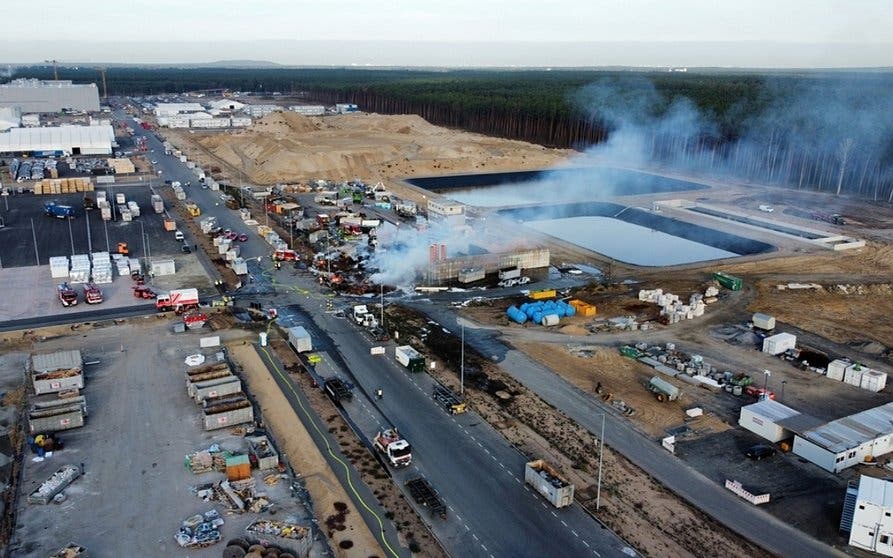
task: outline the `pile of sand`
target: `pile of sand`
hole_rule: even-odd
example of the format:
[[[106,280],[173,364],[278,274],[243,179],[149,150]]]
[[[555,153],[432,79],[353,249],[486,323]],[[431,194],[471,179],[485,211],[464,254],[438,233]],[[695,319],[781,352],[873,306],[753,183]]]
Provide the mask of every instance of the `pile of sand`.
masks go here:
[[[569,158],[573,151],[548,149],[535,144],[489,137],[435,126],[416,115],[398,115],[358,114],[321,117],[307,117],[294,113],[282,112],[266,116],[244,130],[231,134],[188,134],[212,160],[198,162],[224,165],[233,177],[241,169],[251,182],[258,184],[293,182],[316,178],[382,180],[410,175],[512,170],[550,166]]]

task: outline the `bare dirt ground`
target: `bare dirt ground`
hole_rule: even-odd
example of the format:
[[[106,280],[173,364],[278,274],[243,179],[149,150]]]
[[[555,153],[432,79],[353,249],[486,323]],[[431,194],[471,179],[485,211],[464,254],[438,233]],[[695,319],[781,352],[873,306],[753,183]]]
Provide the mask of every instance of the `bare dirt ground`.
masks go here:
[[[863,284],[826,284],[819,290],[780,290],[776,288],[777,282],[761,281],[757,286],[757,297],[749,307],[752,311],[770,314],[782,321],[840,343],[868,340],[889,346],[893,344],[893,322],[890,318],[893,307],[893,286],[889,283]]]
[[[231,355],[242,367],[251,392],[258,401],[266,423],[282,446],[291,464],[302,476],[314,503],[314,510],[320,526],[325,526],[328,517],[341,513],[345,530],[332,529],[328,530],[332,548],[341,556],[385,556],[384,552],[356,509],[353,503],[317,448],[310,436],[252,346],[237,344],[228,347]],[[352,541],[350,551],[342,550],[339,544],[343,541]],[[345,513],[336,508],[347,505]]]
[[[334,406],[331,401],[319,388],[314,385],[311,377],[303,371],[303,366],[287,342],[281,339],[273,339],[270,344],[293,380],[298,384],[308,399],[316,414],[324,420],[329,430],[336,438],[344,455],[350,458],[365,484],[370,488],[395,525],[403,544],[418,550],[415,554],[424,558],[445,558],[446,555],[418,515],[405,499],[402,492],[396,490],[391,479],[368,449],[364,447]],[[288,404],[283,397],[283,404]]]
[[[202,165],[225,165],[232,179],[241,168],[252,183],[269,184],[300,181],[313,178],[381,180],[410,175],[443,174],[466,172],[490,172],[552,166],[570,156],[573,151],[551,149],[528,143],[491,137],[434,126],[417,115],[395,115],[361,114],[321,117],[309,117],[287,112],[267,115],[245,130],[231,134],[185,134],[172,129],[165,132],[177,146],[193,145],[205,153],[193,153]]]
[[[702,556],[767,556],[764,552],[718,524],[694,508],[683,502],[622,456],[606,448],[604,454],[601,505],[597,517],[646,556],[675,557]],[[480,415],[503,434],[513,444],[530,457],[548,455],[575,484],[577,500],[591,511],[595,512],[598,463],[598,440],[583,428],[536,396],[498,367],[478,355],[465,352],[470,365],[480,367],[491,379],[505,385],[504,391],[512,395],[510,402],[506,403],[487,392],[474,388],[465,389],[467,400]],[[414,339],[413,344],[418,347],[425,345],[417,336],[428,319],[404,308],[389,307],[390,323],[400,323],[400,339]],[[441,382],[458,391],[458,376],[443,360],[433,356],[438,363],[432,374]],[[719,429],[722,422],[712,420]],[[614,361],[606,353],[605,361]]]

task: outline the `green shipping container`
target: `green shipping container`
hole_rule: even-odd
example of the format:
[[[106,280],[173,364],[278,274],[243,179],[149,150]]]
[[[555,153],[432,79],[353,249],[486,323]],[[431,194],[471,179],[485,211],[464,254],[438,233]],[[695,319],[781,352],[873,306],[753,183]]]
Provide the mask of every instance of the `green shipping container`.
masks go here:
[[[720,272],[715,272],[713,275],[713,279],[719,282],[724,287],[734,291],[740,291],[743,286],[743,279]]]

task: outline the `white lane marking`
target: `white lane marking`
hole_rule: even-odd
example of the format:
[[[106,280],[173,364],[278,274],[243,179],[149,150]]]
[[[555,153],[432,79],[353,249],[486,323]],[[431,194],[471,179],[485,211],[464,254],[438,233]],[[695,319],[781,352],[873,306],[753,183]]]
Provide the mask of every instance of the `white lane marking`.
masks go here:
[[[480,544],[482,545],[480,545],[482,549],[486,552],[488,552],[488,550],[486,546],[482,543]]]
[[[575,537],[579,538],[579,536],[577,532],[575,530],[571,530],[571,531]]]
[[[519,479],[516,477],[515,479],[516,483],[517,483],[521,484]]]
[[[460,521],[462,521],[462,519],[460,515],[458,514],[456,514],[456,518]]]
[[[552,516],[557,518],[558,517],[555,511],[553,511],[552,510],[551,514],[554,515]]]
[[[584,539],[583,544],[588,548],[590,548],[590,544],[586,541]]]
[[[561,522],[564,527],[568,527],[567,523],[563,520],[561,520]]]
[[[479,539],[475,533],[472,533],[472,537],[473,537],[475,541],[479,541]]]

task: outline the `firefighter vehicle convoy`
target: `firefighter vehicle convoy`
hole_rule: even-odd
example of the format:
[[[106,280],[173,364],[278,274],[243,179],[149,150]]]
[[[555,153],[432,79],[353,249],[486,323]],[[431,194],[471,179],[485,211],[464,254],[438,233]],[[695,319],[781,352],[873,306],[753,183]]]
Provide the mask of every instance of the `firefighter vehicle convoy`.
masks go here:
[[[399,434],[396,428],[390,428],[377,433],[373,441],[374,448],[379,451],[392,467],[397,468],[401,468],[409,466],[412,461],[411,445]]]

